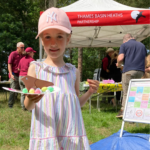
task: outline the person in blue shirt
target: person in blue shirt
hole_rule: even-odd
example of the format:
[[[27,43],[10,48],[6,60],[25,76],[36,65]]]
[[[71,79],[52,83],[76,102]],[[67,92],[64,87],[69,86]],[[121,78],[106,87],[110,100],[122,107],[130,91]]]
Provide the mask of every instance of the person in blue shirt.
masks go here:
[[[129,33],[123,37],[123,43],[120,48],[119,53],[118,59],[117,60],[117,64],[115,65],[119,66],[119,64],[123,62],[124,64],[124,66],[122,76],[123,95],[122,105],[121,109],[116,117],[121,118],[123,117],[123,113],[125,106],[127,93],[130,79],[139,79],[144,75],[145,69],[145,62],[147,54],[147,51],[145,47],[142,43],[135,40],[133,36]]]

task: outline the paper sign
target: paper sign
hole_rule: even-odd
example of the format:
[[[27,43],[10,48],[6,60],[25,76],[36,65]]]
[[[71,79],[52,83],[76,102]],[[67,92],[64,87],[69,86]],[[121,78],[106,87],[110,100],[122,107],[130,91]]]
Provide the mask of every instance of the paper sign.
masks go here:
[[[132,79],[130,82],[130,84],[128,90],[127,99],[125,107],[125,110],[123,118],[126,121],[130,121],[134,120],[134,122],[146,122],[150,123],[150,79],[144,80],[146,79]]]

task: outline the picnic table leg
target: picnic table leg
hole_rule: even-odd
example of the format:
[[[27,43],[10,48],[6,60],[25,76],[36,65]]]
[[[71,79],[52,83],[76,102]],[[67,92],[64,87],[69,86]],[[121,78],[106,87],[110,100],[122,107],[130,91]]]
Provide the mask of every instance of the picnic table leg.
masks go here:
[[[7,101],[7,91],[4,90],[5,96]]]
[[[120,103],[121,105],[122,103],[123,95],[123,91],[121,91]]]
[[[7,91],[5,91],[6,101],[7,99]]]
[[[116,92],[114,92],[114,99],[116,106],[116,113],[117,111],[117,103],[116,100],[117,102],[116,97]]]
[[[100,103],[99,99],[99,95],[98,93],[97,100],[97,108],[100,113]]]
[[[89,99],[89,113],[91,113],[91,96]]]

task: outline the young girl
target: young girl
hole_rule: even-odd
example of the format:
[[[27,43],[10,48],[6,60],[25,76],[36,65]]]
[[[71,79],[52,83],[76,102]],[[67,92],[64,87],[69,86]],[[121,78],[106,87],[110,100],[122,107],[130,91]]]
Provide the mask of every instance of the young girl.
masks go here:
[[[44,12],[41,16],[39,20],[38,29],[38,33],[37,37],[39,36],[41,37],[45,52],[47,53],[47,59],[43,62],[32,62],[30,66],[28,71],[28,75],[44,80],[52,82],[62,90],[57,93],[47,93],[43,96],[26,96],[24,104],[27,109],[32,111],[31,129],[30,136],[30,140],[29,149],[32,150],[89,150],[90,148],[86,134],[82,117],[81,108],[86,102],[91,95],[98,90],[99,82],[95,80],[87,80],[89,83],[89,90],[83,95],[79,99],[79,87],[80,79],[79,71],[72,65],[64,62],[63,57],[64,51],[65,53],[65,48],[69,42],[71,37],[71,27],[69,19],[64,11],[60,9],[54,8],[50,8]]]
[[[145,72],[142,78],[150,78],[150,53],[146,58],[145,68]]]
[[[37,51],[33,50],[33,48],[29,47],[27,47],[25,51],[24,55],[27,55],[21,59],[18,66],[19,74],[19,85],[22,91],[24,87],[25,89],[25,86],[22,80],[21,79],[25,76],[26,76],[28,71],[29,65],[31,61],[34,61],[33,57],[35,52]],[[21,94],[21,106],[23,110],[26,110],[25,106],[24,108],[24,103],[25,95],[23,94]]]

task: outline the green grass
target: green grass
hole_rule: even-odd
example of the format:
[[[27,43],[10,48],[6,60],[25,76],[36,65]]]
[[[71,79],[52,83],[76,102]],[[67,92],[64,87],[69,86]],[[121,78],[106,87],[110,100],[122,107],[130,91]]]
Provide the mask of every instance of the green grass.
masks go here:
[[[8,108],[7,103],[7,99],[6,101],[5,95],[0,94],[0,150],[24,150],[28,149],[29,141],[30,127],[31,117],[31,113],[27,111],[23,111],[21,108],[20,104],[19,95],[13,108],[12,109]],[[88,102],[82,109],[82,113],[87,135],[89,140],[90,145],[91,144],[109,136],[121,129],[122,120],[116,118],[117,113],[115,109],[109,104],[101,104],[101,112],[98,112],[96,108],[96,98],[92,100],[92,111],[90,115],[89,112],[89,107]],[[150,125],[144,124],[138,124],[138,127],[134,124],[125,123],[125,125],[124,130],[125,130],[132,133],[150,133]]]

